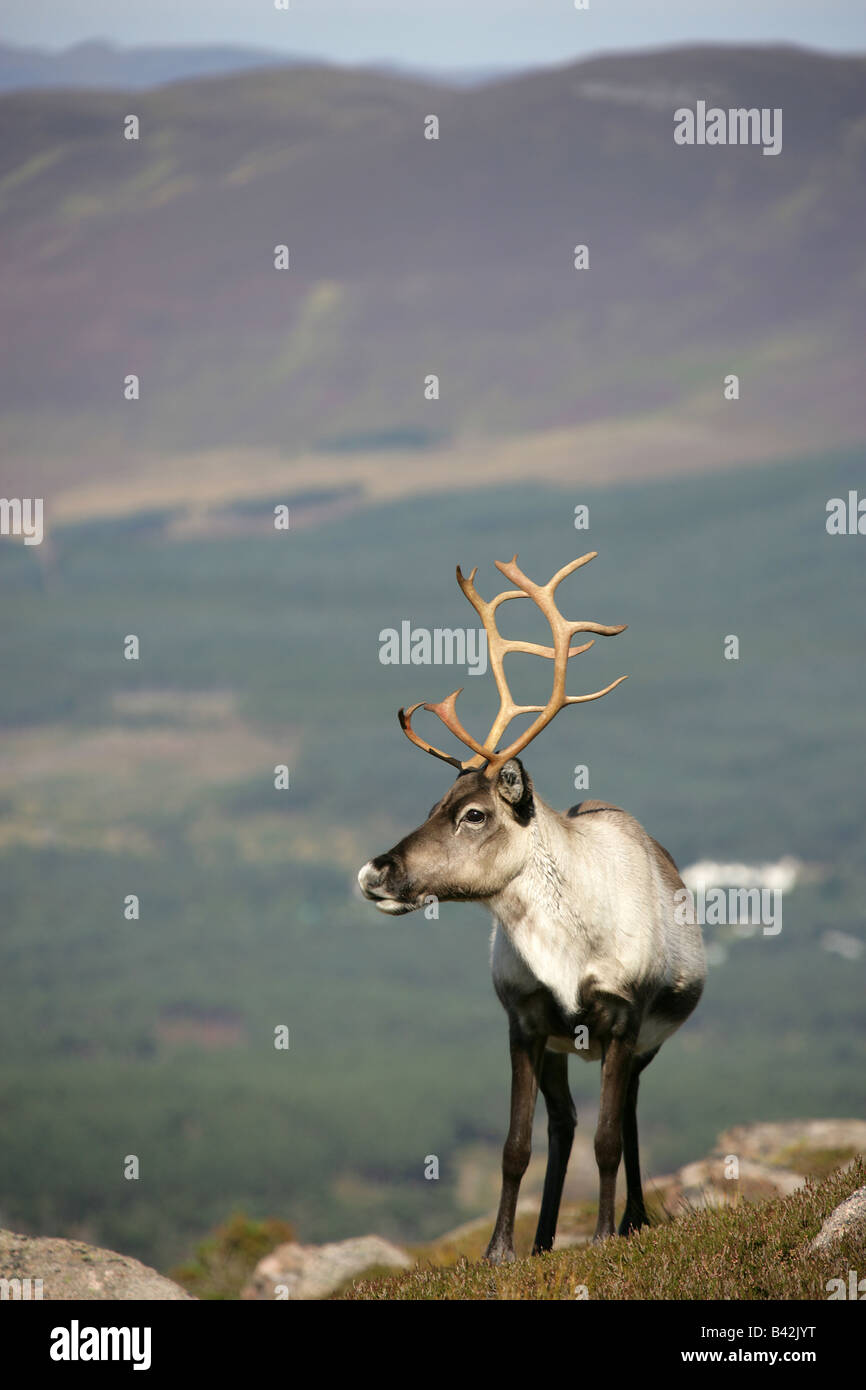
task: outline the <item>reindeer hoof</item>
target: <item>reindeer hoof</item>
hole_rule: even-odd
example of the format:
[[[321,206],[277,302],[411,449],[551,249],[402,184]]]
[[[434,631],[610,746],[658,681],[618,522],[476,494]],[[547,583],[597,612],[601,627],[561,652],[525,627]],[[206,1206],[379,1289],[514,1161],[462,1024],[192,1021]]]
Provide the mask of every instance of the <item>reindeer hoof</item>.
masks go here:
[[[618,1233],[621,1236],[627,1237],[636,1232],[642,1228],[650,1225],[649,1219],[645,1212],[630,1217],[626,1212],[621,1222]]]
[[[510,1247],[494,1246],[491,1244],[485,1253],[484,1258],[486,1261],[494,1265],[514,1262],[516,1258],[514,1250]]]

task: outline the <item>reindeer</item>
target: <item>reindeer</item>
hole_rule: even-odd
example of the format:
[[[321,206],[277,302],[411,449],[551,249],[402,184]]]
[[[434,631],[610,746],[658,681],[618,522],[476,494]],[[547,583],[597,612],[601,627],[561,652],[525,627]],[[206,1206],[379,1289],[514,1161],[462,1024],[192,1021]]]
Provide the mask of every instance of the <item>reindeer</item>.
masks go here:
[[[561,815],[541,800],[518,756],[565,706],[602,698],[627,677],[588,695],[565,695],[567,663],[594,643],[570,646],[574,634],[618,635],[625,627],[567,620],[556,607],[555,592],[562,581],[597,555],[593,551],[564,566],[545,586],[534,583],[513,561],[495,565],[515,587],[485,602],[475,588],[475,568],[467,579],[457,567],[457,583],[480,617],[488,636],[489,658],[500,698],[500,709],[485,741],[479,744],[462,725],[455,709],[459,689],[437,704],[422,703],[398,712],[401,728],[414,745],[458,768],[458,778],[421,826],[359,871],[360,890],[385,914],[413,912],[433,895],[441,901],[478,901],[494,915],[491,954],[494,989],[508,1016],[512,1077],[510,1124],[503,1152],[501,1200],[485,1258],[496,1264],[514,1259],[513,1230],[519,1186],[530,1158],[533,1117],[539,1087],[548,1111],[548,1160],[533,1254],[552,1249],[576,1118],[567,1078],[568,1055],[601,1062],[601,1095],[595,1146],[600,1195],[595,1241],[615,1235],[614,1210],[617,1173],[624,1149],[627,1197],[619,1234],[626,1235],[648,1223],[641,1183],[636,1112],[640,1076],[662,1044],[693,1011],[702,993],[706,970],[700,927],[678,922],[674,896],[684,888],[672,856],[626,811],[600,800],[587,800]],[[546,705],[517,706],[504,674],[504,657],[514,651],[553,659],[553,690]],[[551,625],[553,647],[503,638],[497,629],[495,613],[502,603],[527,596],[536,604]],[[474,756],[462,762],[428,743],[412,729],[411,718],[421,707],[435,714]],[[526,714],[538,717],[501,751],[498,746],[514,717]]]

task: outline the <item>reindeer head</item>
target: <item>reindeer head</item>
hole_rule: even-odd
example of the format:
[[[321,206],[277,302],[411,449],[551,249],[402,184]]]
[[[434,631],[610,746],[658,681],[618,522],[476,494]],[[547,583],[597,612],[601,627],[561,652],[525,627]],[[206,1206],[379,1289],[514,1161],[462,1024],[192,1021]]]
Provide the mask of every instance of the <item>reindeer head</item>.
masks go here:
[[[594,638],[579,646],[570,646],[573,635],[585,632],[608,636],[623,632],[625,625],[607,626],[587,621],[567,621],[557,609],[554,594],[561,581],[597,555],[591,551],[560,570],[543,587],[532,582],[517,565],[517,555],[510,563],[496,562],[496,566],[517,588],[502,592],[487,603],[474,586],[475,568],[467,579],[457,567],[458,585],[480,616],[487,633],[489,658],[500,697],[500,709],[484,742],[479,744],[464,728],[455,711],[459,688],[438,704],[420,703],[397,714],[403,731],[416,746],[459,769],[457,781],[431,811],[426,822],[387,853],[366,863],[357,876],[362,892],[385,913],[398,914],[416,910],[431,895],[442,901],[481,900],[495,896],[521,871],[529,851],[529,828],[535,813],[532,784],[517,755],[567,706],[600,698],[626,679],[625,675],[592,695],[566,696],[567,662],[593,645]],[[516,706],[504,673],[504,657],[511,651],[543,656],[553,661],[553,690],[546,705]],[[544,614],[551,627],[553,647],[501,637],[494,616],[501,602],[529,596]],[[411,727],[411,717],[420,708],[433,712],[474,756],[462,762],[423,740]],[[535,713],[538,717],[503,751],[496,747],[515,716]]]

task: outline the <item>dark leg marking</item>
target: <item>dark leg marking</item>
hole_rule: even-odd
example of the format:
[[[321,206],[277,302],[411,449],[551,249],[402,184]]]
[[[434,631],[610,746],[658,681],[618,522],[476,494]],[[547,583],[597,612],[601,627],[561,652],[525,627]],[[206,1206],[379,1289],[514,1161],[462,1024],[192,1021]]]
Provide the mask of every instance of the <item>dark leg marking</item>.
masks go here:
[[[553,1245],[562,1191],[576,1124],[576,1114],[568,1085],[568,1058],[566,1054],[545,1052],[543,1057],[540,1084],[548,1112],[548,1157],[540,1215],[533,1246],[533,1254],[549,1250]]]
[[[640,1169],[637,1117],[637,1100],[640,1074],[655,1056],[659,1048],[634,1058],[629,1079],[622,1125],[624,1156],[627,1186],[627,1198],[625,1211],[619,1229],[619,1234],[625,1236],[649,1223],[644,1203]]]

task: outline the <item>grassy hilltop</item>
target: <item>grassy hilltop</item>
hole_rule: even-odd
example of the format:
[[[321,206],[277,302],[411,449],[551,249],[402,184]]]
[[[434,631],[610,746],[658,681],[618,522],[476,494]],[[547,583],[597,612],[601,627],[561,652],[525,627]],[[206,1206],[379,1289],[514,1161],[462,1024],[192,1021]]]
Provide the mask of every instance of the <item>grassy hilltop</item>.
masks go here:
[[[645,1229],[626,1240],[617,1238],[602,1244],[519,1259],[514,1264],[494,1269],[485,1263],[463,1260],[453,1267],[427,1266],[388,1278],[359,1280],[339,1296],[350,1301],[549,1300],[826,1300],[828,1280],[853,1269],[862,1269],[866,1258],[866,1235],[850,1233],[832,1253],[818,1256],[807,1247],[831,1211],[866,1182],[866,1163],[862,1158],[850,1168],[772,1202],[702,1210],[680,1220]]]

